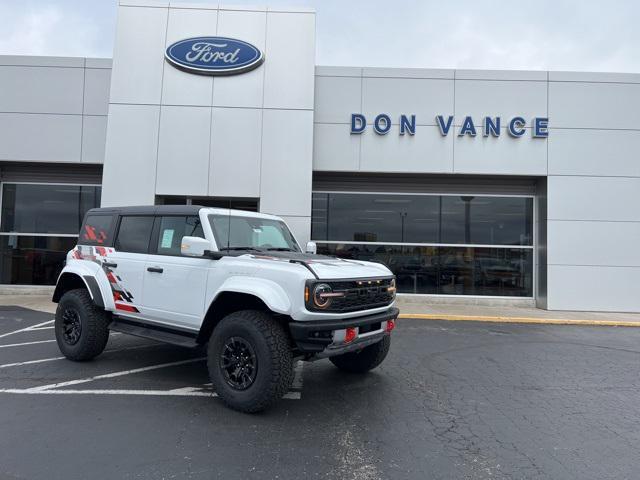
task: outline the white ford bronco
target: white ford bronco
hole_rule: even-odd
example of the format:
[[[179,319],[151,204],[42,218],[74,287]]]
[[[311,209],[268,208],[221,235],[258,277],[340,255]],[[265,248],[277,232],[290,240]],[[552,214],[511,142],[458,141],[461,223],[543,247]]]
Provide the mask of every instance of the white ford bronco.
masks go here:
[[[387,355],[398,311],[394,306],[396,288],[394,275],[384,266],[373,262],[349,261],[315,254],[315,244],[310,241],[304,253],[285,223],[277,217],[260,213],[190,206],[153,206],[92,209],[86,214],[76,247],[68,253],[66,264],[58,279],[52,300],[58,303],[55,319],[55,334],[61,352],[69,359],[79,361],[92,359],[104,350],[111,330],[188,347],[207,348],[209,376],[216,392],[229,407],[251,413],[263,410],[286,394],[292,384],[294,359],[311,360],[327,358],[343,371],[364,373],[378,366]]]

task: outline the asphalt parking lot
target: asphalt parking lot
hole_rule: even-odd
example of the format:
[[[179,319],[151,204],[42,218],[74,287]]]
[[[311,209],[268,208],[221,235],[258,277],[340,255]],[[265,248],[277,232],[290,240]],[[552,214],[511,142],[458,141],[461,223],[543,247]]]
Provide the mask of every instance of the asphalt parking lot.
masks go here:
[[[363,377],[340,373],[327,360],[298,367],[294,388],[275,408],[257,416],[227,410],[211,391],[202,353],[122,335],[112,335],[106,352],[91,363],[75,363],[62,359],[53,339],[52,314],[13,307],[0,307],[0,479],[292,478],[364,479],[539,478],[637,478],[640,461],[640,329],[632,328],[494,324],[415,320],[401,320],[393,338],[392,352],[381,368]]]

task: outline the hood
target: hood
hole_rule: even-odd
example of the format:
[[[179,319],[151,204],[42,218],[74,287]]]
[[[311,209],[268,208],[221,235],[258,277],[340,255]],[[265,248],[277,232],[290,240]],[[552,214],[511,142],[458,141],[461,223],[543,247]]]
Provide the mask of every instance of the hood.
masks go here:
[[[284,260],[294,260],[303,261],[307,263],[320,279],[341,279],[364,278],[387,276],[393,275],[385,265],[379,263],[355,260],[345,260],[335,257],[305,253],[287,252],[268,252],[269,256]]]

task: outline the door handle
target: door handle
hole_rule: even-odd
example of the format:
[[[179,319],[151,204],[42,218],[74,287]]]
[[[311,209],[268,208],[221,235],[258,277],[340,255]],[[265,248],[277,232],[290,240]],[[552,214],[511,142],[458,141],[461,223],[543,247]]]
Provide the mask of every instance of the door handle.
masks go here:
[[[155,267],[148,267],[147,270],[148,272],[159,273],[163,273],[163,268]]]
[[[108,262],[104,262],[102,265],[105,267],[112,268],[117,268],[118,265],[115,263]]]

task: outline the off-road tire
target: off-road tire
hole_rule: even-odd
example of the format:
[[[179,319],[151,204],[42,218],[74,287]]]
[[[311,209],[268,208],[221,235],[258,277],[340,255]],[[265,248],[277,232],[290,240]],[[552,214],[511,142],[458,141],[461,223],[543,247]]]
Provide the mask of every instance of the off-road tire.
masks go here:
[[[284,326],[266,312],[250,310],[233,312],[221,320],[212,333],[208,347],[208,369],[211,381],[216,392],[226,405],[235,410],[248,413],[254,413],[264,410],[280,399],[290,389],[293,379],[293,360],[289,336]],[[256,362],[255,379],[246,389],[240,390],[232,386],[225,376],[221,358],[225,351],[225,345],[233,337],[247,341],[253,350]]]
[[[74,361],[85,361],[93,359],[103,351],[107,343],[109,336],[108,326],[111,320],[111,315],[94,304],[87,290],[83,289],[74,289],[65,293],[59,301],[55,316],[54,328],[58,347],[65,357]],[[64,316],[67,311],[76,312],[79,318],[80,326],[80,332],[79,337],[75,343],[71,344],[65,339]]]
[[[341,370],[352,373],[365,373],[379,366],[384,360],[389,352],[390,344],[390,335],[385,335],[382,340],[372,345],[366,347],[359,351],[346,353],[341,355],[330,357],[329,359],[335,366]]]

